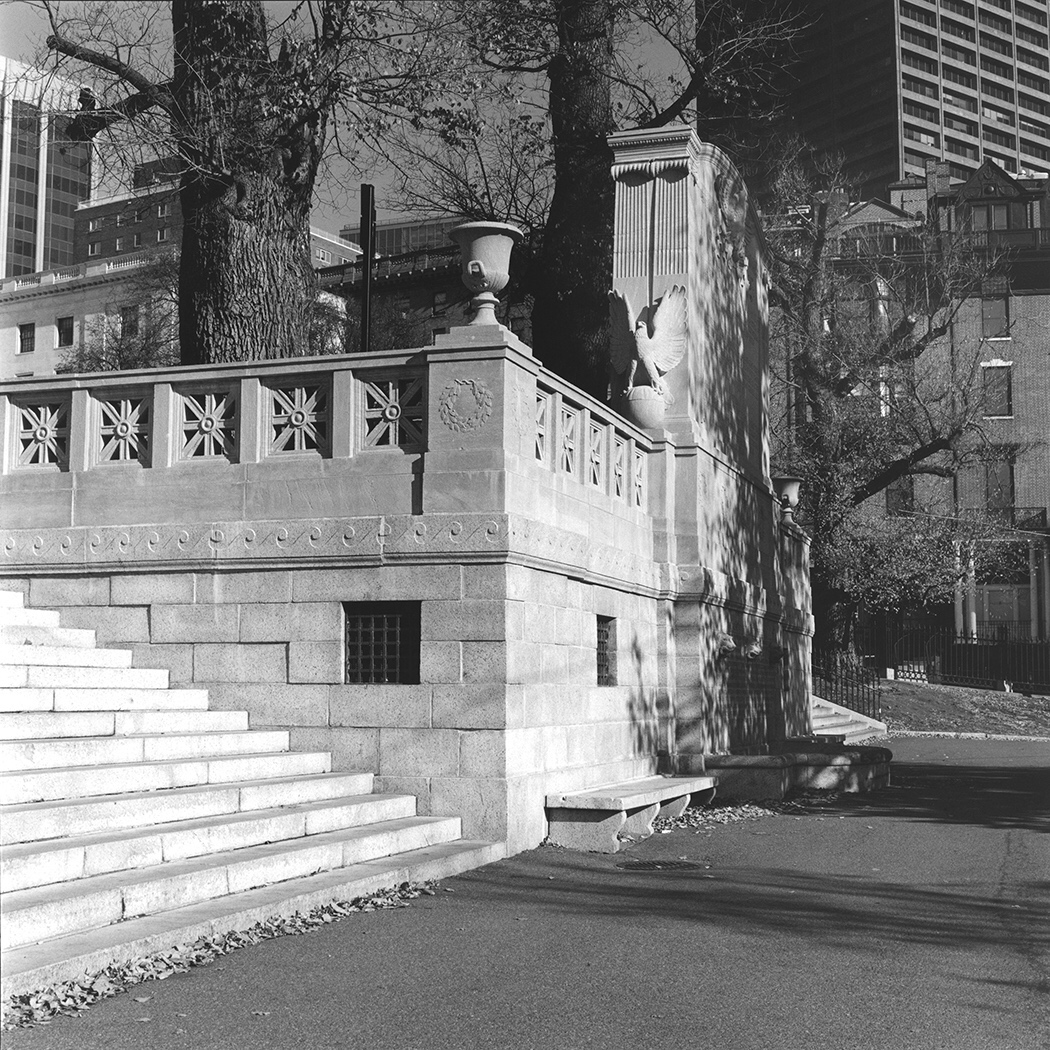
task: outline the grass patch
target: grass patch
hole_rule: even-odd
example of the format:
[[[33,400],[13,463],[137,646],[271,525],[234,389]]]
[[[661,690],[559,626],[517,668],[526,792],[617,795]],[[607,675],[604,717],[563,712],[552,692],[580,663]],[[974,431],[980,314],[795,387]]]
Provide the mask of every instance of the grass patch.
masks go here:
[[[882,715],[891,734],[895,731],[912,731],[1044,736],[1050,737],[1050,696],[1033,696],[954,686],[893,680],[883,682],[881,695]]]

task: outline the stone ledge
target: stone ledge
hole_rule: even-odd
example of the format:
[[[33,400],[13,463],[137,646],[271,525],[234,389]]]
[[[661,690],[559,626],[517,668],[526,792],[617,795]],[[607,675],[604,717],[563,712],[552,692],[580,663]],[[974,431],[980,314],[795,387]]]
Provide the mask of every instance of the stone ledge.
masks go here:
[[[809,789],[860,792],[889,786],[892,752],[882,747],[862,747],[844,748],[829,744],[823,746],[807,744],[807,750],[759,755],[704,755],[704,766],[717,776],[720,798],[725,799],[781,799],[792,791]]]

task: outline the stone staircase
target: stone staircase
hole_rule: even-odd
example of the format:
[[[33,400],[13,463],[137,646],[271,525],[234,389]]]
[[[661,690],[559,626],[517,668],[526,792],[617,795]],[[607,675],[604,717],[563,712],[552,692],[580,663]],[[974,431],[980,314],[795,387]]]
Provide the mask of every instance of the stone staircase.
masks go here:
[[[813,695],[811,699],[811,716],[814,735],[833,741],[846,744],[856,744],[875,737],[884,736],[888,730],[885,723],[858,713]]]
[[[332,773],[329,753],[290,753],[287,731],[249,730],[247,712],[210,711],[205,689],[170,689],[166,670],[131,668],[131,652],[96,648],[94,631],[61,628],[58,613],[23,608],[22,594],[0,590],[0,862],[4,997],[36,989],[133,958],[336,899],[348,899],[400,883],[444,877],[496,860],[505,853],[501,844],[461,840],[459,817],[418,817],[413,796],[372,794],[372,774]]]

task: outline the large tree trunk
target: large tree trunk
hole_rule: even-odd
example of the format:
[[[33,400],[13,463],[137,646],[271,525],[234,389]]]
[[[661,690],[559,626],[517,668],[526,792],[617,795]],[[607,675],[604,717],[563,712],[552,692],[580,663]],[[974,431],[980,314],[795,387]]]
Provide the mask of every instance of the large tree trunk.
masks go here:
[[[301,355],[309,352],[309,328],[315,293],[309,241],[309,212],[325,128],[324,114],[291,110],[286,100],[289,87],[268,55],[265,20],[259,0],[172,0],[175,65],[173,70],[174,130],[186,167],[181,189],[183,227],[179,297],[181,354],[184,363],[217,362]]]
[[[814,649],[854,652],[856,645],[855,633],[858,609],[858,602],[854,596],[839,588],[820,579],[819,574],[813,574]]]
[[[611,94],[614,15],[612,0],[555,0],[560,50],[549,68],[549,100],[556,174],[554,195],[534,273],[533,342],[540,360],[571,382],[601,397],[604,393],[608,322],[608,292],[611,287],[614,188],[611,173],[611,152],[605,139],[613,129]]]

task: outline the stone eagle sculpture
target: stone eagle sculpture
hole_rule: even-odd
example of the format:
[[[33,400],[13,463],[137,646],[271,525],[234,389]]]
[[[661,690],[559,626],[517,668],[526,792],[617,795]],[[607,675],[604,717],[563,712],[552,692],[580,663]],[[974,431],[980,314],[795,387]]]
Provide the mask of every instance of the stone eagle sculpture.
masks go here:
[[[674,285],[658,302],[652,315],[651,336],[645,318],[646,311],[636,318],[629,302],[623,294],[617,291],[610,292],[610,360],[615,373],[622,376],[626,372],[626,392],[633,390],[637,367],[641,364],[654,391],[670,404],[673,399],[662,377],[680,362],[686,350],[686,293],[683,287]]]

